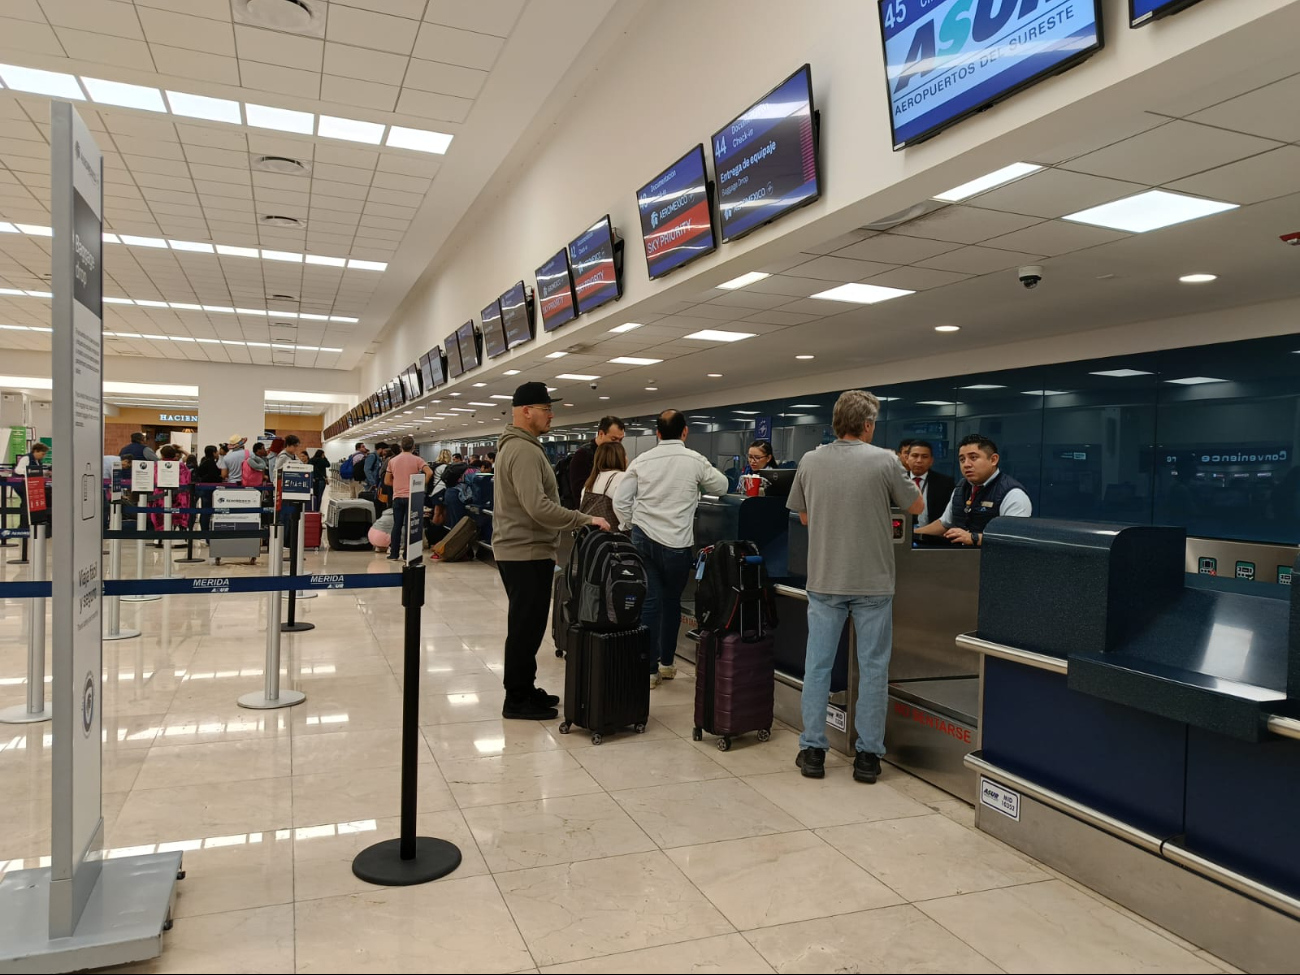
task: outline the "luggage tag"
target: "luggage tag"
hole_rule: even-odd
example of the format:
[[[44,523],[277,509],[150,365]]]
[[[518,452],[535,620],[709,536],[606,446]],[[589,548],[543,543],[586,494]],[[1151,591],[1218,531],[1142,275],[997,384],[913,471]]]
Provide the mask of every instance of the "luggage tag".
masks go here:
[[[695,578],[697,582],[701,581],[705,572],[705,561],[702,557],[697,564],[697,569],[695,574]]]

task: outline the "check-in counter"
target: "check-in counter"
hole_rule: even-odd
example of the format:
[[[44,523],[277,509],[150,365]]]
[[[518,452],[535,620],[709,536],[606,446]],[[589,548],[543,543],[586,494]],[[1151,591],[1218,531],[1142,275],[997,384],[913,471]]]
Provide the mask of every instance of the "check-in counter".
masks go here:
[[[1300,804],[1300,600],[1283,572],[1284,584],[1186,571],[1210,547],[1174,528],[999,519],[985,532],[977,629],[957,642],[981,655],[981,746],[967,761],[980,778],[977,826],[1248,971],[1292,971],[1300,954],[1300,836],[1294,814]],[[1219,565],[1255,561],[1246,549],[1220,543]],[[1265,553],[1271,569],[1280,552]]]

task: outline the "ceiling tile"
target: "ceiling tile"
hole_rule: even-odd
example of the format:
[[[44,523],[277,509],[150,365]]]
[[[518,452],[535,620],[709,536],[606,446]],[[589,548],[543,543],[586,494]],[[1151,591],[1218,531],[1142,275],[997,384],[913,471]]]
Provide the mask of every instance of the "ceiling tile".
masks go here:
[[[424,16],[426,21],[466,30],[506,37],[511,29],[524,5],[525,0],[477,0],[473,3],[465,3],[461,0],[429,0]]]
[[[1025,155],[1026,161],[1047,165],[1059,163],[1096,150],[1166,123],[1168,119],[1164,116],[1136,110],[1126,114],[1108,116],[1103,132],[1088,128],[1080,128],[1076,137],[1067,142]]]
[[[323,97],[320,91],[321,77],[318,72],[252,61],[241,61],[240,65],[241,75],[244,87],[267,92],[314,99]],[[256,97],[247,99],[256,103]]]
[[[844,282],[854,282],[889,269],[889,265],[881,263],[853,260],[830,256],[819,256],[786,271],[787,275],[797,277],[812,278],[825,281]]]
[[[36,53],[64,57],[64,52],[53,29],[48,24],[0,16],[0,38],[4,38],[4,47],[13,48],[25,53]]]
[[[135,0],[136,7],[155,7],[202,17],[230,22],[231,18],[229,4],[204,0]]]
[[[408,88],[402,90],[397,107],[398,112],[427,119],[444,120],[455,122],[464,122],[473,104],[471,100],[448,95],[426,92]]]
[[[1051,218],[1076,212],[1140,192],[1147,187],[1142,184],[1117,180],[1059,169],[1047,169],[976,197],[973,203],[981,208]]]
[[[330,9],[325,38],[331,41],[400,54],[410,54],[414,38],[413,23],[407,19],[341,5],[336,5]]]
[[[342,5],[386,13],[399,17],[419,20],[424,12],[425,0],[331,0],[335,7]]]
[[[319,162],[335,163],[374,170],[380,157],[379,153],[373,150],[354,148],[331,144],[321,144],[316,147],[315,159]]]
[[[1268,138],[1291,142],[1300,142],[1300,79],[1298,74],[1247,93],[1190,116],[1191,120]]]
[[[962,205],[949,206],[902,225],[894,230],[893,234],[971,244],[1026,227],[1038,222],[1038,218]]]
[[[334,75],[400,86],[403,81],[409,59],[406,55],[382,52],[328,40],[325,45],[324,60],[324,71]]]
[[[709,304],[732,308],[748,310],[769,310],[788,303],[790,296],[752,292],[746,289],[724,293],[711,300]]]
[[[959,244],[948,241],[940,241],[917,237],[910,237],[897,234],[879,234],[836,251],[835,257],[877,262],[888,265],[901,265],[914,263],[956,248]]]
[[[373,177],[372,183],[374,187],[415,192],[422,196],[426,193],[432,184],[432,180],[417,176],[383,172],[376,172]]]
[[[836,237],[819,245],[809,246],[803,249],[808,253],[815,254],[830,254],[873,236],[875,232],[858,229]]]
[[[174,127],[182,143],[245,151],[247,147],[247,136],[242,130],[225,127],[213,127],[179,123]]]
[[[144,41],[117,37],[108,37],[93,32],[60,27],[55,30],[68,57],[89,62],[138,69],[142,66],[152,67],[152,59],[149,47]]]
[[[324,42],[319,39],[259,28],[238,23],[234,28],[238,57],[245,61],[255,61],[320,72],[322,65]]]
[[[148,6],[137,6],[137,12],[148,41],[173,47],[229,56],[236,55],[233,31],[230,26],[215,24],[209,19]]]
[[[746,317],[741,321],[784,326],[794,326],[818,320],[822,315],[800,314],[786,311],[766,310]]]
[[[155,65],[160,73],[236,86],[241,83],[236,58],[151,43],[150,47]]]
[[[916,266],[927,268],[970,274],[986,274],[1034,261],[1043,255],[999,250],[991,247],[975,246],[968,246],[922,262]]]
[[[1176,120],[1112,146],[1071,160],[1064,167],[1072,170],[1155,185],[1159,185],[1275,148],[1277,143],[1238,133],[1180,120]]]
[[[922,291],[940,287],[968,279],[972,275],[921,267],[901,267],[870,278],[868,283],[890,287],[915,291]]]
[[[500,37],[442,26],[438,24],[426,23],[421,26],[413,53],[416,58],[487,70],[492,67],[504,43]]]
[[[1007,250],[1033,253],[1053,257],[1122,239],[1127,234],[1087,225],[1053,220],[1043,222],[1028,228],[995,238],[987,242],[991,246]]]
[[[397,101],[398,88],[384,84],[326,74],[321,77],[321,92],[320,96],[322,100],[387,112],[394,111]]]
[[[43,22],[48,19],[37,0],[7,0],[0,8],[6,16],[16,19]],[[52,22],[54,18],[48,18]]]
[[[487,71],[413,58],[405,77],[404,86],[472,99],[477,96],[487,76]]]
[[[145,39],[132,3],[115,0],[98,0],[91,2],[84,0],[41,0],[38,13],[42,10],[50,23],[56,26],[72,27],[97,34],[138,39]],[[31,7],[36,7],[35,0],[27,0]]]
[[[1169,189],[1241,204],[1251,204],[1296,193],[1299,188],[1297,177],[1300,172],[1300,147],[1285,146],[1278,149],[1255,156],[1169,184]]]

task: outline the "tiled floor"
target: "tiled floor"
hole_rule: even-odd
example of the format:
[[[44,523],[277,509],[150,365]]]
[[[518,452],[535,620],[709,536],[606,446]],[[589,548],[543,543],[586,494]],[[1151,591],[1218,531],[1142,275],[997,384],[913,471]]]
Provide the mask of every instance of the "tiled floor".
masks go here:
[[[141,639],[106,644],[104,815],[108,845],[115,850],[183,849],[186,871],[163,957],[132,970],[168,972],[828,972],[1215,972],[1227,966],[974,830],[970,807],[892,768],[876,786],[860,786],[833,755],[824,782],[806,781],[792,768],[797,736],[779,729],[768,744],[741,738],[729,753],[691,740],[693,685],[690,668],[652,694],[652,721],[644,736],[618,736],[595,748],[585,734],[559,735],[555,723],[502,722],[499,713],[505,599],[494,570],[479,564],[431,565],[423,620],[419,831],[458,843],[465,861],[451,877],[422,887],[374,888],[353,877],[349,862],[359,849],[397,834],[403,617],[397,589],[326,593],[299,605],[316,630],[284,637],[284,681],[308,694],[300,707],[266,713],[239,709],[235,699],[263,684],[265,596],[176,597],[122,608],[125,623],[145,630]],[[33,865],[48,851],[50,813],[48,726],[2,726],[0,741],[0,870]],[[19,605],[0,606],[0,707],[22,701],[25,649]],[[383,560],[355,554],[311,557],[312,566],[386,572]],[[542,684],[561,691],[563,667],[546,644],[539,658]]]

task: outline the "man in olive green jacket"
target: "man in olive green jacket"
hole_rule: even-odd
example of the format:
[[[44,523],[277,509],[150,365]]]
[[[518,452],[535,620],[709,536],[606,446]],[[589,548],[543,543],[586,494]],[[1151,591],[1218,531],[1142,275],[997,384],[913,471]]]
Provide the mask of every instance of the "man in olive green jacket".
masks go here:
[[[495,560],[509,600],[508,631],[505,648],[503,717],[530,720],[548,720],[556,717],[559,698],[536,686],[536,656],[546,631],[559,533],[591,524],[608,531],[610,525],[603,519],[561,507],[555,476],[538,438],[550,429],[553,414],[551,397],[544,383],[531,382],[520,385],[513,395],[513,423],[505,429],[498,442],[495,472],[492,546]]]

